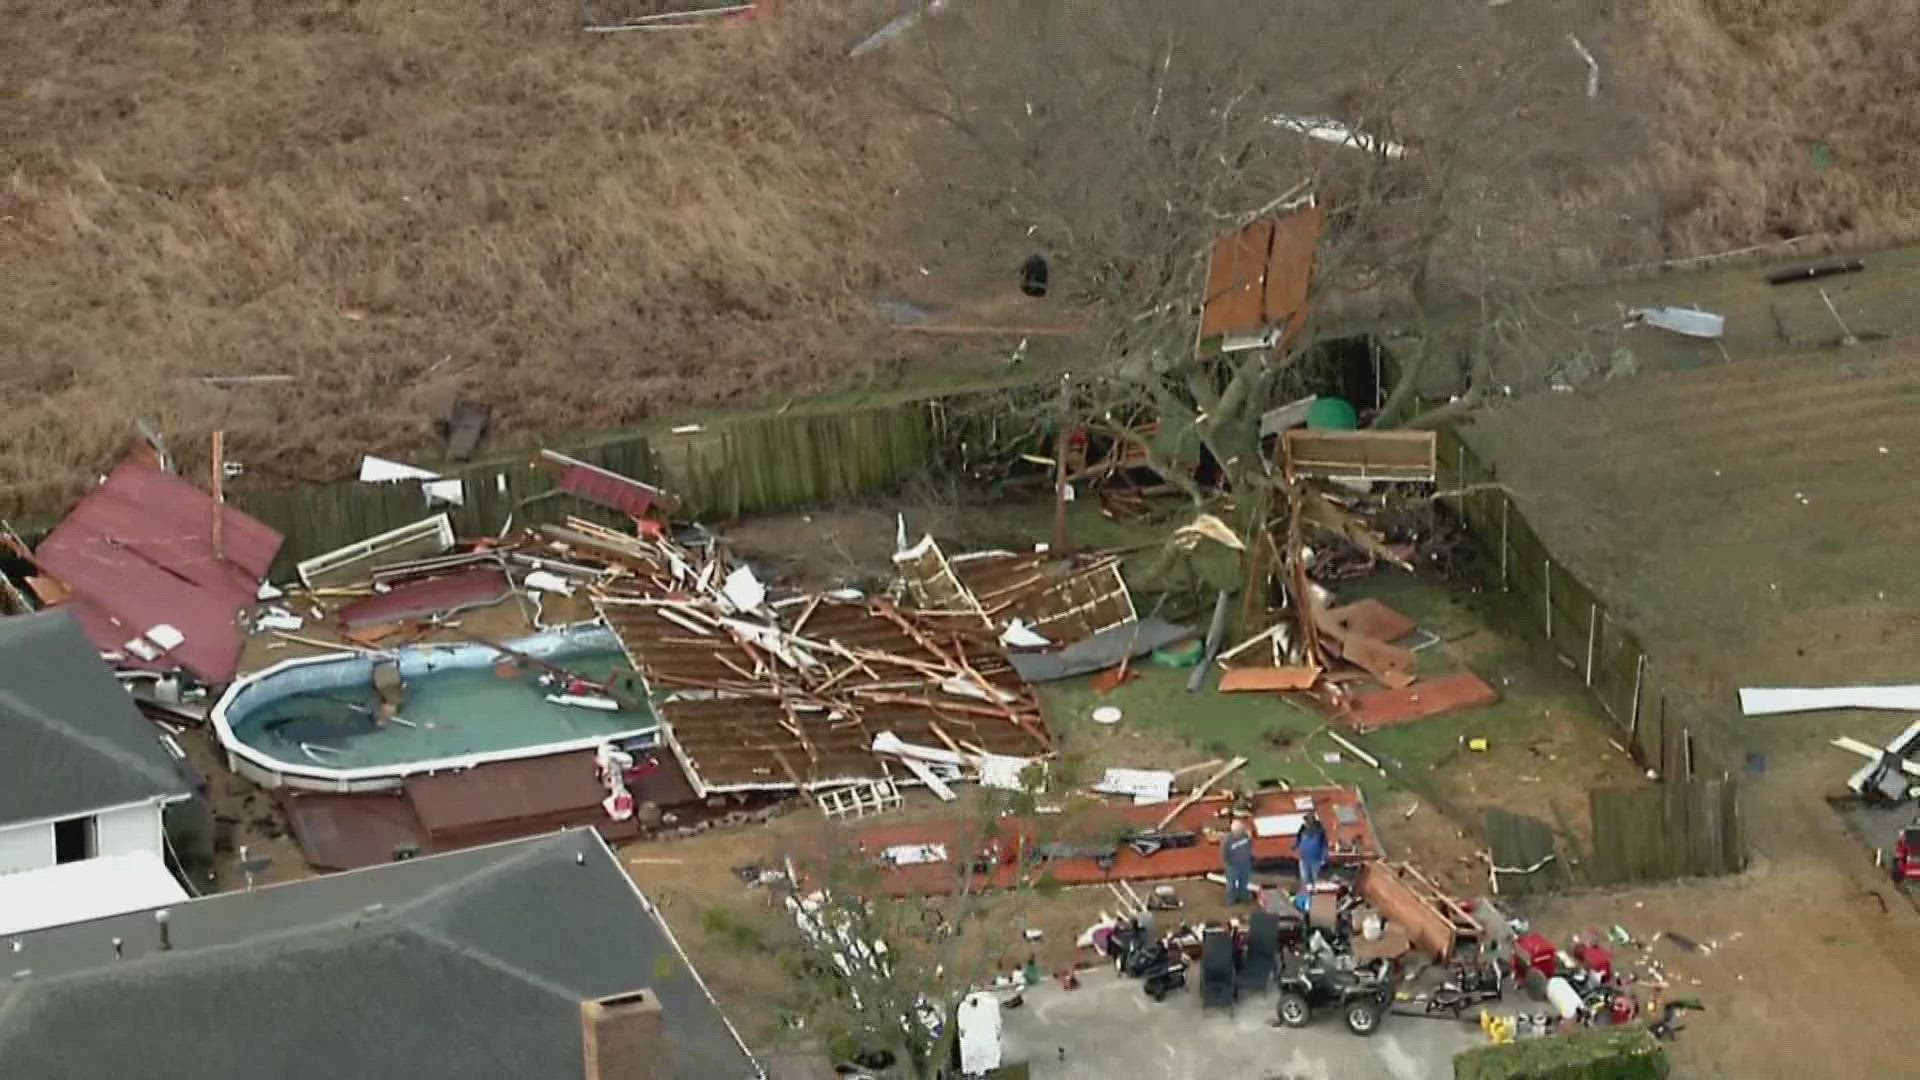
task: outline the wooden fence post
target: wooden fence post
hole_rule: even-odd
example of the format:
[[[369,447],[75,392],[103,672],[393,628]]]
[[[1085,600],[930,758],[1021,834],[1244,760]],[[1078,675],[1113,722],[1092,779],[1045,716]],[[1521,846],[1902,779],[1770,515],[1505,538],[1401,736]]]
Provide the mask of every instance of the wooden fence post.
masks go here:
[[[1509,520],[1511,505],[1511,498],[1502,492],[1501,501],[1500,580],[1502,591],[1506,591],[1510,588],[1509,565],[1510,544],[1509,539]]]
[[[1646,655],[1643,649],[1639,654],[1636,666],[1636,674],[1633,692],[1630,727],[1630,740],[1636,738],[1641,709],[1641,697],[1646,661]]]
[[[1545,610],[1545,636],[1550,642],[1553,637],[1551,586],[1552,569],[1553,565],[1551,557],[1543,559],[1543,570]]]
[[[1597,603],[1590,604],[1589,633],[1587,643],[1585,669],[1585,684],[1590,688],[1593,684],[1593,675],[1599,613]]]

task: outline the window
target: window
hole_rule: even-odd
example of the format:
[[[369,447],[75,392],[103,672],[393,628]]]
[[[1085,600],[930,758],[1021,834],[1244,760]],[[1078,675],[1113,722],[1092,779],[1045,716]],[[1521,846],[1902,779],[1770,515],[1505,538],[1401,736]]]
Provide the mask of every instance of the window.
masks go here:
[[[55,864],[66,864],[94,857],[97,853],[97,822],[92,815],[58,821],[54,822]]]

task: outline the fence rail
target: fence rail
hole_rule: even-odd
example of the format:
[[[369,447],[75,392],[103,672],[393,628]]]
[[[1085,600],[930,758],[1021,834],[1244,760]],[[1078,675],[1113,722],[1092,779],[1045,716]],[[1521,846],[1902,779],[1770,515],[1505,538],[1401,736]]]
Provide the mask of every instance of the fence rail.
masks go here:
[[[967,458],[989,453],[1026,433],[1025,427],[1000,421],[992,406],[1042,391],[1014,387],[801,414],[739,417],[673,431],[656,430],[552,447],[571,457],[671,491],[680,501],[679,516],[696,520],[731,520],[747,514],[791,510],[879,493],[939,466],[964,467]],[[430,508],[420,481],[381,483],[344,482],[288,488],[231,488],[228,497],[233,504],[281,532],[287,539],[271,573],[276,577],[290,575],[296,562],[446,510],[461,537],[491,536],[508,527],[557,522],[572,514],[616,526],[620,515],[585,503],[554,488],[560,473],[537,465],[538,452],[442,470],[442,478],[461,480],[462,506]]]
[[[1557,560],[1498,480],[1495,470],[1480,460],[1454,430],[1440,432],[1437,485],[1476,541],[1489,558],[1489,574],[1514,598],[1524,617],[1581,678],[1596,701],[1616,725],[1617,743],[1662,783],[1652,788],[1593,792],[1594,859],[1585,876],[1595,885],[1737,871],[1744,863],[1735,782],[1703,727],[1697,730],[1679,707],[1671,708],[1663,680],[1642,642],[1618,619],[1613,617],[1595,592]]]

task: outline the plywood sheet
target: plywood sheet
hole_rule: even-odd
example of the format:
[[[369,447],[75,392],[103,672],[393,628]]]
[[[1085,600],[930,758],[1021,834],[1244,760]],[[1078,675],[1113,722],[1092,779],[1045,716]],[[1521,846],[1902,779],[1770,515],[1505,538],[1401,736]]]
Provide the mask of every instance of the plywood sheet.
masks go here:
[[[1470,671],[1423,679],[1407,688],[1374,690],[1356,695],[1349,706],[1348,721],[1356,730],[1363,731],[1409,722],[1462,709],[1479,707],[1495,703],[1500,697],[1490,685]]]
[[[1309,689],[1318,679],[1322,670],[1315,665],[1228,669],[1222,676],[1219,685],[1220,692],[1275,691],[1291,691]]]

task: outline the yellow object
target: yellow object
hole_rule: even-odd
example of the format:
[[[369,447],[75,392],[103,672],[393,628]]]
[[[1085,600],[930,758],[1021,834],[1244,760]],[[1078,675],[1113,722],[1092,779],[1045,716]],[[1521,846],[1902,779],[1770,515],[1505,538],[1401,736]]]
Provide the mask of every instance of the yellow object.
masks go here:
[[[1512,1017],[1495,1017],[1483,1008],[1480,1014],[1480,1026],[1487,1035],[1492,1045],[1503,1045],[1514,1042],[1517,1024]]]
[[[1473,752],[1477,752],[1482,753],[1487,751],[1489,747],[1489,743],[1487,739],[1483,737],[1469,739],[1466,744],[1467,749]]]

